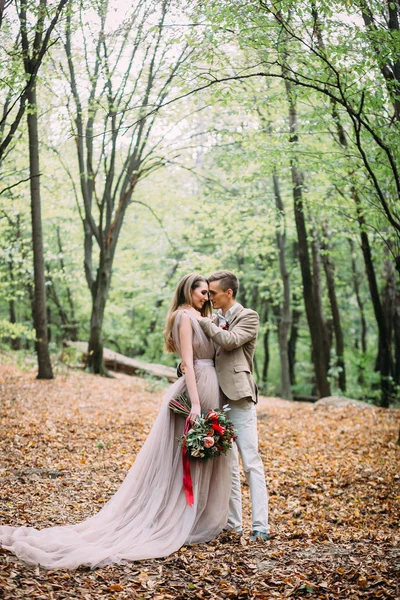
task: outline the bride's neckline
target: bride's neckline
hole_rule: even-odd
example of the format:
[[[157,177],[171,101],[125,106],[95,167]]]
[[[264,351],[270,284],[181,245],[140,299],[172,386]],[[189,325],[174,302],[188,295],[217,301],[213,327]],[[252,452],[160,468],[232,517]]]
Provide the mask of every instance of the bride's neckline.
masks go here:
[[[181,310],[186,311],[194,315],[195,317],[196,313],[199,313],[200,315],[200,311],[198,311],[193,307],[189,305],[183,305],[177,310]]]

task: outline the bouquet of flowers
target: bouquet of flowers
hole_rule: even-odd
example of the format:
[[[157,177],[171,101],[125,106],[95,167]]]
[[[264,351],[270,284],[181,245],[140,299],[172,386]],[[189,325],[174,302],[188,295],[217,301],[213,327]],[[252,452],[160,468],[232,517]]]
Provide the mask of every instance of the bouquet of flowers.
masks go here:
[[[179,441],[180,445],[185,448],[189,456],[195,458],[212,459],[224,454],[232,448],[232,443],[236,438],[236,432],[231,421],[227,417],[227,413],[230,409],[226,404],[222,410],[213,410],[205,411],[199,416],[191,427],[187,424],[183,435]],[[184,416],[188,417],[191,409],[191,404],[189,398],[183,393],[176,398],[170,400],[169,407],[175,412]]]
[[[215,410],[205,411],[198,417],[193,425],[190,424],[189,417],[191,409],[191,404],[189,398],[183,393],[169,401],[169,408],[176,413],[186,416],[186,422],[183,435],[179,441],[182,448],[183,480],[183,486],[185,493],[187,505],[192,506],[194,502],[194,496],[190,468],[190,464],[189,457],[206,459],[211,458],[215,458],[227,452],[232,447],[232,443],[236,438],[236,432],[231,421],[227,419],[226,413],[229,409],[228,405],[224,405],[223,410]]]

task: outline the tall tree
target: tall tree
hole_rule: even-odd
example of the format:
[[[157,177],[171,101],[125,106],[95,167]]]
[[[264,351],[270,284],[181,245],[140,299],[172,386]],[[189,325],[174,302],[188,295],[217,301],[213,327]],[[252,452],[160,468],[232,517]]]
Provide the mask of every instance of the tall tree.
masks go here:
[[[172,0],[162,0],[151,4],[143,0],[138,1],[128,18],[119,29],[110,33],[112,16],[108,0],[101,0],[97,5],[97,33],[90,48],[89,25],[82,8],[80,17],[84,42],[84,66],[88,83],[88,97],[83,100],[77,74],[81,62],[73,52],[73,20],[68,16],[65,37],[65,49],[68,65],[67,76],[75,105],[74,128],[79,169],[82,204],[80,211],[84,232],[84,261],[86,280],[92,297],[88,367],[95,373],[106,374],[103,361],[103,342],[102,333],[105,310],[111,283],[112,269],[120,233],[128,206],[139,201],[132,198],[139,181],[164,165],[167,159],[162,149],[165,128],[153,135],[157,112],[149,115],[149,109],[163,104],[180,70],[193,52],[166,23],[167,16],[174,8]],[[93,257],[97,248],[97,261]],[[94,21],[90,28],[94,29]]]
[[[29,166],[32,230],[32,240],[34,267],[34,325],[36,333],[36,346],[38,362],[38,379],[52,379],[53,375],[48,346],[48,333],[43,243],[40,186],[38,114],[36,85],[37,73],[49,43],[51,33],[66,2],[60,3],[56,10],[56,14],[46,31],[45,25],[48,8],[47,0],[40,0],[37,10],[36,22],[32,33],[29,22],[29,13],[30,5],[29,0],[21,0],[19,17],[20,23],[20,34],[24,68],[28,84],[20,99],[20,108],[18,112],[25,110],[25,100],[29,105],[29,110],[27,116],[29,143]],[[17,122],[16,118],[9,132]],[[33,35],[33,40],[29,38]]]
[[[344,358],[344,339],[338,300],[336,291],[335,276],[335,266],[332,259],[332,251],[330,241],[330,235],[326,218],[322,223],[321,256],[326,278],[328,295],[330,304],[335,337],[337,366],[339,371],[338,378],[339,387],[342,392],[346,392],[346,370]]]
[[[280,354],[282,397],[291,401],[292,397],[290,375],[288,347],[288,338],[292,323],[290,279],[286,264],[286,221],[284,205],[280,191],[278,175],[274,172],[273,177],[273,184],[275,200],[278,218],[278,222],[276,230],[276,238],[279,256],[279,263],[280,271],[283,287],[283,295],[282,306],[279,317],[278,326],[279,354]]]
[[[321,311],[319,293],[315,288],[310,257],[303,196],[303,188],[304,178],[298,163],[298,157],[294,154],[291,159],[291,170],[293,189],[294,211],[298,243],[298,250],[302,277],[304,302],[311,339],[313,361],[317,388],[319,396],[330,396],[330,387],[328,377],[328,368],[326,352],[326,328]],[[298,123],[294,89],[292,84],[285,76],[286,65],[283,69],[289,112],[289,121],[290,143],[298,145]],[[285,47],[284,52],[286,56],[285,65],[287,60],[287,51]]]
[[[370,292],[372,302],[379,333],[378,352],[378,363],[381,376],[381,406],[389,406],[391,395],[391,386],[390,382],[392,366],[391,347],[391,335],[388,329],[380,296],[379,290],[366,223],[365,211],[353,171],[349,166],[346,172],[350,183],[351,197],[354,202],[355,206],[361,241],[361,245]],[[351,157],[350,146],[347,133],[343,123],[336,99],[329,97],[331,113],[335,126],[336,138],[345,153],[348,165],[351,165]],[[322,25],[319,14],[313,4],[314,31],[316,36],[317,46],[321,57],[327,57],[328,53],[322,38]],[[356,144],[361,154],[364,154],[361,138],[361,123],[357,124],[357,120],[354,116],[350,115],[355,132]],[[367,169],[369,174],[376,183],[375,187],[378,192],[379,186],[377,179],[371,171]],[[397,216],[391,213],[390,223],[396,225]],[[364,155],[364,164],[370,164]]]

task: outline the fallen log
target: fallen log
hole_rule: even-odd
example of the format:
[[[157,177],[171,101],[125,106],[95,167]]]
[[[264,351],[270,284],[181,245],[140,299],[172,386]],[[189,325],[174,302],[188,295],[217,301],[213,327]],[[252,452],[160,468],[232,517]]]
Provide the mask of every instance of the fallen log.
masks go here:
[[[317,396],[309,395],[304,395],[294,394],[293,396],[293,400],[300,402],[309,402],[313,403],[317,402],[318,398]]]
[[[103,354],[104,362],[107,369],[117,372],[122,372],[130,375],[147,373],[157,378],[164,378],[173,383],[177,378],[176,369],[163,365],[150,363],[130,358],[104,347]],[[63,346],[76,348],[82,355],[82,360],[86,365],[88,356],[88,344],[85,342],[79,342],[65,341]]]

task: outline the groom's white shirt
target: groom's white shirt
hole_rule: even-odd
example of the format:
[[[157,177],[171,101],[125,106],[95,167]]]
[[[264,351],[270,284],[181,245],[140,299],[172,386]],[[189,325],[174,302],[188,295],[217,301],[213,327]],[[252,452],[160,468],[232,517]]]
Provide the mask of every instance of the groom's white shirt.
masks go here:
[[[229,326],[231,322],[235,313],[238,309],[240,305],[236,302],[231,308],[226,311],[225,316],[220,308],[217,310],[218,324],[219,326],[226,323],[227,322]]]

